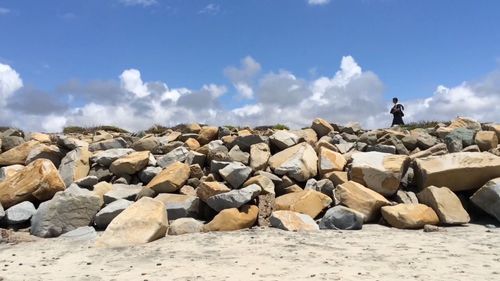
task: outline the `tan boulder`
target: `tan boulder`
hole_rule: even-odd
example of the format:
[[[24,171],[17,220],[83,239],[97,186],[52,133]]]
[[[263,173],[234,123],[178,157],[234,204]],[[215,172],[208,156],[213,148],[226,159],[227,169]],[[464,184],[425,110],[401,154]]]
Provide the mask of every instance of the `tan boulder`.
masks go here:
[[[132,148],[137,151],[153,151],[160,145],[160,141],[156,137],[152,135],[148,135],[140,139],[132,144]]]
[[[399,188],[400,182],[410,163],[410,158],[404,155],[396,155],[378,152],[363,152],[361,153],[356,153],[352,155],[352,166],[350,172],[350,179],[363,185],[383,195],[389,196],[394,194]]]
[[[25,168],[25,166],[24,165],[16,164],[15,165],[11,165],[3,167],[0,168],[0,181],[1,181],[13,175],[19,171]]]
[[[330,180],[334,183],[334,186],[345,183],[349,181],[347,172],[335,171],[333,172],[331,172],[324,175],[324,178],[326,178]]]
[[[480,153],[478,152],[459,152],[438,156],[432,156],[415,160],[414,171],[414,175],[418,188],[422,189],[428,186],[445,186],[454,192],[468,190],[474,190],[480,188],[489,180],[500,176],[500,157],[487,152]]]
[[[319,227],[316,223],[313,218],[308,215],[292,211],[280,210],[282,211],[274,211],[270,218],[270,223],[272,227],[278,228],[283,230],[292,231],[318,231]]]
[[[286,175],[300,182],[304,182],[317,175],[317,166],[318,158],[315,151],[312,146],[307,143],[301,143],[284,150],[274,155],[269,158],[269,165],[276,175]]]
[[[49,135],[48,134],[38,133],[35,132],[30,134],[30,139],[33,140],[37,141],[41,143],[49,144],[51,143],[51,139]]]
[[[258,143],[250,146],[250,167],[254,170],[262,170],[266,169],[268,165],[268,161],[271,155],[270,149],[268,145],[265,143]]]
[[[293,211],[309,215],[310,217],[315,218],[319,214],[327,207],[332,203],[332,199],[328,196],[320,192],[310,189],[297,192],[290,193],[277,197],[275,201],[275,210],[286,210]]]
[[[459,224],[464,224],[469,223],[470,219],[469,215],[463,207],[460,200],[451,190],[446,187],[429,186],[425,188],[417,194],[418,200],[421,203],[426,205],[430,207],[435,211],[439,218],[441,224],[448,224],[452,225]]]
[[[180,162],[176,162],[171,164],[164,169],[159,173],[150,181],[146,187],[154,190],[159,193],[163,193],[174,192],[180,189],[186,182],[189,178],[190,173],[190,169],[189,165]]]
[[[210,231],[231,231],[249,228],[253,226],[256,222],[259,210],[257,206],[253,205],[243,205],[239,210],[236,208],[225,209],[223,210],[213,218],[213,220],[208,223],[203,227],[203,231],[207,232]]]
[[[381,212],[384,219],[392,226],[397,228],[406,229],[416,229],[421,228],[428,224],[431,225],[435,225],[439,223],[439,219],[437,215],[432,208],[422,204],[400,204],[393,206],[385,206],[381,208]]]
[[[481,151],[487,151],[491,149],[496,148],[498,145],[498,138],[496,132],[492,131],[478,131],[475,137],[475,142],[478,146]]]
[[[197,139],[201,146],[207,144],[212,141],[217,139],[218,133],[218,128],[216,127],[209,126],[205,126],[203,127],[202,127],[199,133],[198,139]]]
[[[316,133],[318,138],[320,138],[323,136],[327,135],[329,132],[334,131],[334,129],[332,125],[325,120],[320,118],[317,118],[313,120],[311,127]]]
[[[148,164],[150,155],[150,151],[142,151],[136,152],[131,153],[112,162],[110,169],[111,172],[116,175],[132,175],[144,169]]]
[[[379,216],[380,212],[380,208],[383,206],[390,205],[390,202],[384,197],[378,193],[356,182],[352,181],[349,181],[336,187],[334,196],[341,204],[357,211],[364,215],[364,222],[370,222],[376,220]]]
[[[200,148],[200,144],[196,139],[192,138],[188,138],[185,142],[185,146],[189,148],[191,150],[195,150],[199,148]]]
[[[255,184],[259,185],[262,189],[262,194],[270,193],[271,194],[275,194],[275,186],[272,180],[269,178],[263,175],[259,175],[252,177],[243,183],[243,187],[246,187],[250,185]]]
[[[492,131],[496,133],[498,139],[500,139],[500,124],[486,124],[485,126],[487,130]]]
[[[102,247],[123,247],[147,243],[165,236],[168,226],[167,213],[165,209],[165,205],[160,201],[147,197],[143,197],[128,207],[112,220],[101,237],[96,241],[96,245]]]
[[[105,194],[112,190],[113,186],[111,183],[106,182],[102,181],[94,185],[93,188],[92,192],[96,195],[100,197],[102,204],[100,205],[104,204],[104,194]]]
[[[324,175],[329,172],[336,171],[343,171],[345,166],[347,163],[346,159],[339,153],[329,149],[325,147],[321,147],[319,150],[319,154],[318,167],[320,175]]]
[[[35,146],[39,144],[39,142],[34,140],[30,140],[32,141],[25,142],[7,151],[0,154],[0,166],[5,166],[9,165],[20,164],[24,165],[28,156],[30,152]]]
[[[198,123],[193,123],[185,125],[186,133],[194,133],[196,134],[200,132],[202,128],[201,127]]]
[[[65,157],[61,161],[59,168],[59,172],[67,187],[68,186],[75,181],[82,178],[88,176],[90,169],[90,158],[93,154],[85,147],[81,147],[67,153]]]
[[[196,190],[196,194],[202,201],[206,202],[206,200],[210,197],[218,194],[228,192],[232,190],[229,188],[224,184],[223,183],[214,181],[210,182],[205,181],[200,184]]]
[[[61,191],[65,189],[65,185],[53,163],[49,160],[45,159],[38,159],[31,163],[23,169],[8,177],[4,181],[0,182],[0,202],[3,207],[7,208],[23,201],[45,201],[51,199],[57,191]]]
[[[443,127],[439,127],[436,131],[436,132],[440,138],[443,138],[448,134],[454,130],[460,128],[464,128],[473,130],[477,131],[481,130],[481,124],[475,120],[467,117],[457,117],[457,118],[453,120],[449,126]]]

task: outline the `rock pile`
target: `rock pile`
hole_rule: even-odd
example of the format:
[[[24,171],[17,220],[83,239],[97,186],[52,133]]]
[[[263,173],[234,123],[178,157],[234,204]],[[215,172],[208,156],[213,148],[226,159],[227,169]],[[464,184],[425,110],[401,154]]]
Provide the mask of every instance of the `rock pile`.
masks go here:
[[[316,118],[309,127],[299,130],[284,130],[217,127],[194,124],[179,126],[159,134],[135,134],[98,131],[93,134],[25,134],[20,130],[9,129],[0,133],[0,225],[13,228],[30,227],[31,234],[41,237],[53,237],[92,232],[92,227],[103,232],[96,241],[99,246],[124,246],[150,242],[165,236],[197,232],[238,230],[255,226],[274,227],[291,231],[318,231],[322,229],[361,230],[364,223],[379,223],[398,228],[415,229],[430,225],[465,225],[472,219],[488,217],[500,221],[500,125],[479,123],[468,118],[458,118],[449,125],[409,130],[400,127],[366,131],[357,124],[341,126]]]

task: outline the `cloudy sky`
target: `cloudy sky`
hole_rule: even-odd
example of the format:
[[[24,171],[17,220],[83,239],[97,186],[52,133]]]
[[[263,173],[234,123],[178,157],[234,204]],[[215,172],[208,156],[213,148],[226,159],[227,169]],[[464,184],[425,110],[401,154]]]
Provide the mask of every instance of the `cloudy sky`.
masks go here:
[[[500,122],[500,6],[498,0],[423,0],[415,1],[393,0],[210,0],[59,0],[43,1],[21,0],[0,0],[0,126],[14,126],[33,131],[59,131],[67,125],[116,125],[131,130],[141,130],[156,124],[170,125],[194,121],[219,125],[264,125],[283,123],[293,127],[307,126],[317,116],[339,124],[357,121],[368,127],[387,127],[392,120],[388,112],[393,95],[399,97],[406,108],[406,121],[431,120],[448,120],[456,116],[469,116],[485,122]]]

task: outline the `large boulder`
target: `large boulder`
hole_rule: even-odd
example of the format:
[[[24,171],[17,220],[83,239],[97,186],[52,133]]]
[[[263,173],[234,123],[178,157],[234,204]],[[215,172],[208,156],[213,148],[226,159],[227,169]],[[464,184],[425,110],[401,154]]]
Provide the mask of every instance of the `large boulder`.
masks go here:
[[[132,148],[137,151],[153,151],[160,145],[160,141],[154,136],[150,135],[147,136],[142,138],[132,144]]]
[[[224,209],[238,208],[249,202],[260,194],[262,190],[260,186],[256,184],[253,184],[248,186],[241,189],[235,190],[214,195],[208,198],[206,202],[211,208],[219,212]]]
[[[477,206],[487,213],[494,217],[500,222],[500,178],[496,178],[489,181],[485,184],[470,197],[470,200]]]
[[[230,160],[236,162],[240,162],[244,164],[244,165],[248,165],[249,163],[250,153],[242,151],[239,147],[239,146],[236,145],[232,147],[228,154]]]
[[[383,195],[389,196],[394,194],[398,190],[400,183],[402,177],[406,171],[410,163],[410,158],[404,155],[396,155],[378,152],[367,152],[365,153],[354,153],[352,156],[352,165],[350,173],[351,180],[359,183]]]
[[[96,142],[93,143],[89,145],[88,150],[94,152],[94,151],[103,150],[107,150],[117,148],[125,148],[129,145],[127,143],[123,138],[119,137],[120,138],[109,139]]]
[[[492,131],[480,131],[476,133],[475,142],[478,146],[481,151],[487,151],[491,149],[497,148],[498,144],[498,138],[496,132]]]
[[[250,167],[254,170],[264,170],[266,169],[268,165],[268,161],[271,155],[269,146],[265,143],[259,143],[251,145],[250,150]]]
[[[26,165],[38,159],[48,159],[54,163],[55,167],[59,167],[61,160],[64,156],[58,147],[54,145],[50,145],[40,144],[33,147],[33,148],[28,155],[26,159]]]
[[[252,227],[255,223],[257,219],[258,213],[258,208],[253,205],[245,205],[238,209],[237,208],[225,209],[218,214],[208,223],[203,227],[203,231],[207,232],[212,231],[231,231],[243,229]]]
[[[141,151],[139,152],[134,152],[116,160],[111,164],[110,169],[111,172],[116,175],[131,175],[135,174],[145,168],[148,164],[150,156],[150,151]]]
[[[110,224],[112,220],[133,203],[133,202],[128,200],[122,199],[114,201],[107,205],[98,212],[95,217],[94,222],[96,228],[100,229],[104,229]]]
[[[329,229],[352,230],[358,230],[362,229],[364,218],[363,214],[355,210],[342,206],[338,205],[328,210],[327,211],[321,220],[319,224],[320,229]]]
[[[301,143],[284,150],[274,155],[269,158],[269,165],[276,175],[286,175],[300,182],[304,182],[308,179],[317,175],[317,166],[318,158],[313,147],[307,143]]]
[[[103,196],[104,203],[108,204],[115,201],[122,199],[129,200],[134,200],[139,193],[142,189],[143,187],[139,185],[132,185],[116,183],[114,184],[113,184],[110,190],[106,192]]]
[[[399,204],[394,206],[385,206],[381,208],[381,212],[384,219],[392,226],[397,228],[406,229],[416,229],[424,227],[425,224],[435,225],[439,223],[439,219],[437,215],[432,208],[422,204]]]
[[[36,213],[36,209],[32,202],[26,201],[25,201],[8,208],[5,212],[5,221],[6,221],[8,225],[16,225],[23,224],[31,219],[32,216]]]
[[[219,173],[226,182],[233,188],[239,188],[248,178],[252,171],[252,169],[239,162],[231,162],[230,164],[219,170]]]
[[[479,188],[484,185],[487,181],[500,176],[500,157],[494,155],[486,152],[482,153],[478,152],[460,152],[439,156],[432,156],[415,160],[414,171],[417,186],[421,189],[431,185],[438,186],[445,186],[454,192],[468,190],[474,190]]]
[[[457,118],[453,120],[449,126],[443,127],[439,127],[436,131],[437,135],[441,138],[443,138],[454,130],[460,128],[464,128],[472,130],[477,131],[481,130],[481,124],[475,120],[465,117],[457,117]]]
[[[199,132],[197,141],[202,145],[208,144],[209,142],[214,140],[217,139],[218,133],[218,127],[207,126],[203,126]]]
[[[315,218],[327,207],[332,203],[332,199],[324,194],[311,189],[303,190],[304,191],[295,192],[283,195],[276,198],[275,203],[275,210],[288,210],[297,212],[309,215],[310,217]]]
[[[31,163],[23,169],[8,177],[3,181],[0,182],[0,203],[6,208],[7,208],[23,201],[45,201],[51,199],[57,191],[61,191],[65,189],[65,185],[53,163],[49,160],[45,159],[38,159]]]
[[[332,125],[330,124],[325,120],[320,118],[317,118],[313,120],[311,127],[316,133],[319,138],[320,138],[326,135],[332,131],[334,131],[334,129]]]
[[[167,213],[169,220],[175,220],[179,218],[190,217],[195,218],[199,216],[200,208],[200,199],[196,196],[177,194],[168,194],[164,193],[156,196],[155,199],[164,203]]]
[[[198,187],[196,190],[196,194],[203,202],[207,202],[208,198],[209,198],[218,194],[227,192],[232,191],[226,185],[220,182],[214,182],[216,181],[212,182],[202,182]]]
[[[11,149],[24,143],[25,143],[25,141],[23,137],[17,136],[5,136],[1,137],[1,143],[0,145],[1,151],[7,151]]]
[[[40,237],[56,237],[62,234],[83,226],[89,226],[94,217],[100,209],[102,202],[99,196],[88,190],[74,186],[62,192],[58,192],[50,201],[42,202],[31,220],[31,234]]]
[[[30,152],[35,146],[39,144],[39,142],[37,141],[28,141],[0,154],[0,166],[5,166],[9,165],[20,164],[24,165],[28,156]]]
[[[295,145],[299,142],[299,137],[296,135],[286,130],[277,130],[274,134],[269,137],[270,143],[275,146],[278,150],[282,150]]]
[[[203,222],[200,221],[193,218],[180,218],[171,222],[168,229],[168,235],[178,235],[202,232],[203,228]]]
[[[163,168],[167,167],[172,164],[176,162],[185,162],[185,161],[189,155],[189,151],[186,147],[181,146],[174,149],[166,154],[162,157],[158,159],[157,164]]]
[[[168,226],[167,212],[163,203],[155,199],[147,197],[143,197],[128,207],[112,220],[101,237],[96,241],[96,245],[102,247],[123,247],[147,243],[165,236]]]
[[[116,148],[114,149],[110,149],[102,151],[99,151],[93,154],[90,158],[91,162],[96,163],[104,167],[109,167],[114,161],[127,155],[134,152],[134,150],[129,148]]]
[[[90,163],[89,159],[91,154],[86,148],[82,147],[83,148],[78,148],[67,153],[65,157],[63,158],[59,167],[59,172],[65,184],[68,186],[75,181],[88,175],[90,170]]]
[[[312,217],[308,215],[292,211],[282,210],[280,211],[274,211],[270,218],[270,225],[273,227],[289,231],[316,231],[320,229]]]
[[[271,179],[263,175],[257,175],[247,180],[243,185],[245,187],[254,184],[256,184],[262,188],[262,193],[266,193],[275,194],[275,185]]]
[[[335,197],[339,202],[341,204],[359,212],[364,215],[364,222],[371,222],[375,220],[379,217],[380,212],[380,208],[383,206],[390,205],[390,202],[384,197],[378,193],[354,181],[350,181],[343,184],[338,185],[335,190]]]
[[[319,159],[318,164],[319,174],[322,176],[330,172],[337,171],[343,171],[347,163],[347,161],[343,155],[339,153],[329,149],[325,147],[321,147],[319,150]]]
[[[448,225],[465,224],[470,221],[470,217],[463,207],[461,202],[459,198],[449,189],[445,187],[430,186],[425,188],[417,194],[419,202],[426,205],[430,207],[435,211],[439,218],[441,224],[450,224]]]
[[[447,135],[445,136],[444,140],[447,146],[449,152],[458,152],[462,150],[464,148],[473,144],[474,142],[474,137],[475,131],[473,130],[468,129],[464,128],[457,128]]]
[[[13,175],[26,167],[24,165],[16,164],[13,165],[5,166],[0,168],[0,181],[2,181],[8,177],[9,177]]]
[[[189,165],[179,162],[175,162],[171,164],[159,173],[148,183],[147,187],[152,189],[159,193],[163,193],[174,192],[180,189],[186,182],[189,179],[190,171]]]

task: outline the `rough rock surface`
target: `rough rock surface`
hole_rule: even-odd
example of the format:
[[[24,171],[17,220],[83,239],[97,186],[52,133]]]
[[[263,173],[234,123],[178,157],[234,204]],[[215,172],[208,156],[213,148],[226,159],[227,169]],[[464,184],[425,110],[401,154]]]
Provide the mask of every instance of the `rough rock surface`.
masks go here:
[[[335,197],[341,204],[359,212],[364,215],[364,222],[371,222],[375,220],[379,217],[380,212],[380,208],[383,206],[389,205],[390,203],[386,198],[374,191],[358,183],[353,181],[348,182],[340,185],[336,187],[335,193]]]
[[[254,205],[244,205],[239,209],[235,208],[227,209],[223,210],[214,217],[212,221],[204,225],[203,231],[230,231],[243,229],[252,227],[255,223],[257,219],[258,215],[258,208]]]
[[[269,158],[269,164],[272,170],[278,175],[286,175],[300,182],[304,182],[308,179],[317,175],[317,164],[318,158],[313,148],[308,143],[301,143],[284,150],[274,155]]]
[[[189,179],[190,171],[189,165],[179,162],[175,162],[170,165],[163,170],[159,173],[148,183],[147,187],[152,189],[159,193],[174,192],[180,189],[186,182]]]
[[[199,217],[200,207],[200,201],[198,197],[189,195],[175,194],[164,194],[156,195],[155,199],[164,203],[168,216],[168,220],[175,220],[181,218],[187,217],[191,217],[195,218]]]
[[[392,226],[397,228],[406,229],[415,229],[422,228],[427,224],[431,225],[435,225],[439,223],[439,219],[437,215],[432,208],[422,204],[400,204],[393,206],[385,206],[381,208],[382,215],[385,220]]]
[[[280,196],[276,198],[275,205],[276,210],[288,210],[306,214],[315,219],[321,211],[327,207],[332,203],[332,199],[329,197],[321,193],[314,190],[308,189],[310,190],[299,191],[301,192],[295,192]]]
[[[89,160],[91,153],[85,148],[78,148],[69,152],[61,161],[59,168],[59,172],[66,186],[68,186],[75,181],[82,178],[88,176],[90,169],[90,164]]]
[[[430,207],[435,211],[439,218],[441,224],[448,224],[452,225],[459,224],[464,224],[469,223],[470,219],[469,215],[463,207],[461,202],[459,198],[449,189],[445,187],[430,186],[425,188],[417,194],[419,202],[426,205]]]
[[[202,232],[203,228],[203,222],[197,220],[193,218],[180,218],[171,222],[168,229],[168,235],[178,235]]]
[[[308,215],[292,211],[281,210],[279,211],[274,211],[270,218],[270,225],[273,227],[289,231],[317,231],[320,229],[316,223],[313,218]]]
[[[261,187],[256,184],[253,184],[248,186],[241,189],[229,191],[230,192],[221,193],[210,197],[205,201],[211,208],[219,212],[224,209],[234,208],[238,208],[249,202],[260,194],[262,190]]]
[[[489,181],[472,195],[470,199],[473,203],[487,213],[494,217],[500,222],[500,178],[496,178]]]
[[[329,209],[320,221],[319,225],[320,229],[330,229],[353,230],[358,230],[362,229],[364,218],[363,214],[355,210],[340,205]]]
[[[116,175],[132,175],[144,169],[148,164],[150,155],[150,151],[141,151],[139,152],[134,152],[127,155],[116,160],[111,164],[110,169],[111,172]]]

